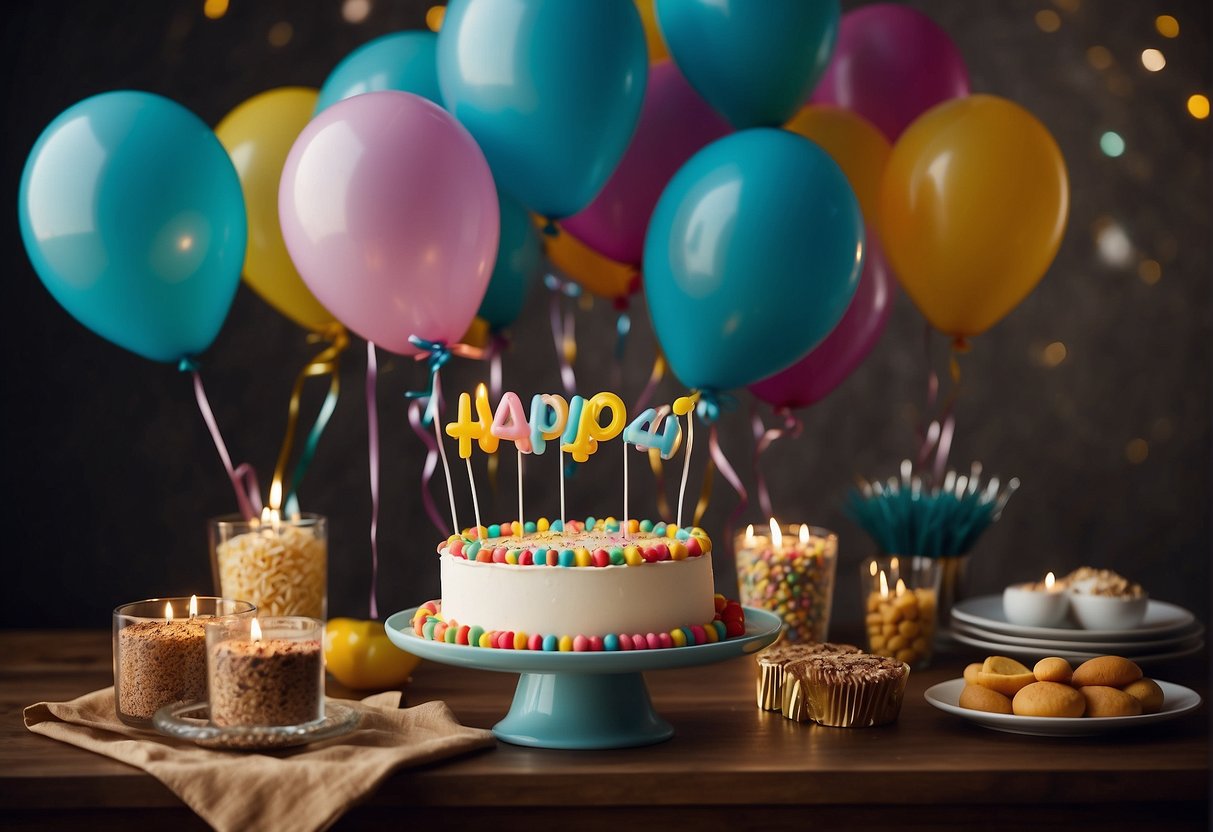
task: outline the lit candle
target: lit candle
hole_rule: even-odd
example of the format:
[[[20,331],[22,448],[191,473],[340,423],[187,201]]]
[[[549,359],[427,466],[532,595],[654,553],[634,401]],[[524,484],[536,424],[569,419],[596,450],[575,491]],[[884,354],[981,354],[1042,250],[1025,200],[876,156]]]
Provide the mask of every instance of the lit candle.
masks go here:
[[[290,725],[306,724],[323,718],[323,668],[322,647],[323,621],[304,617],[265,618],[264,626],[258,618],[212,627],[207,631],[207,645],[210,721],[217,726]]]
[[[837,551],[837,538],[831,533],[820,530],[816,534],[806,523],[784,527],[772,516],[768,521],[769,533],[757,533],[751,524],[735,540],[739,593],[742,604],[769,610],[778,614],[785,624],[786,638],[791,642],[823,641],[827,638]]]
[[[114,651],[115,709],[119,718],[127,724],[147,726],[158,709],[166,705],[205,700],[206,696],[206,661],[205,620],[225,615],[238,615],[252,613],[252,604],[194,595],[189,598],[156,599],[123,605],[114,611]]]
[[[1005,616],[1010,623],[1022,626],[1041,627],[1055,627],[1062,624],[1070,609],[1070,602],[1062,584],[1056,580],[1055,574],[1050,570],[1042,582],[1012,585],[1005,588],[1003,594],[1003,608]]]
[[[929,559],[911,559],[907,565],[898,556],[885,559],[871,560],[861,575],[867,588],[866,611],[865,619],[869,653],[897,659],[913,667],[926,665],[930,658],[935,625],[935,592],[932,579],[938,575],[937,564]]]

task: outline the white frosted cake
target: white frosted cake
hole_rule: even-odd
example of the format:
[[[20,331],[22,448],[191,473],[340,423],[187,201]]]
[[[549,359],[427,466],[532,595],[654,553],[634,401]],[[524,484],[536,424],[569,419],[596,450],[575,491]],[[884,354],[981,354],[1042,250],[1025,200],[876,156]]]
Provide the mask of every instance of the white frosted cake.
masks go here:
[[[714,594],[710,538],[699,528],[681,529],[671,524],[631,521],[625,530],[615,521],[589,518],[585,521],[511,523],[453,536],[439,545],[442,599],[420,606],[412,623],[418,635],[433,640],[476,647],[576,651],[646,649],[687,646],[717,641],[745,632],[741,607]]]

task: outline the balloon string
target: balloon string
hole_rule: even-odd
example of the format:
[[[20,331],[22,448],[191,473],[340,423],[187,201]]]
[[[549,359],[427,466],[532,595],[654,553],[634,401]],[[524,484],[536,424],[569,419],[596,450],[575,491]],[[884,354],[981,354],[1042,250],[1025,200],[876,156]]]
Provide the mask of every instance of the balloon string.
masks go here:
[[[521,449],[517,449],[517,477],[518,499],[518,512],[519,532],[520,536],[525,531],[524,527],[525,523],[523,492],[523,455]]]
[[[421,405],[419,399],[409,403],[408,412],[409,423],[415,433],[428,448],[421,475],[421,495],[424,508],[431,521],[441,534],[447,534],[447,526],[428,487],[438,463],[438,442],[423,423]]]
[[[574,395],[576,388],[576,379],[572,364],[571,352],[575,355],[575,341],[572,342],[573,346],[570,351],[570,339],[565,330],[565,320],[561,310],[562,294],[558,289],[552,289],[549,298],[549,313],[555,348],[559,365],[562,384],[567,395]]]
[[[628,443],[625,439],[623,443],[623,491],[622,520],[621,529],[625,540],[628,535],[628,515],[629,511],[628,500],[629,493],[628,454]]]
[[[179,365],[179,370],[191,373],[196,400],[201,414],[208,428],[234,490],[239,511],[244,520],[249,521],[260,515],[262,508],[259,489],[254,469],[247,463],[234,467],[205,392],[197,366],[190,358],[184,358]]]
[[[379,422],[377,408],[377,367],[376,350],[374,342],[367,340],[367,364],[365,386],[368,432],[369,478],[371,501],[370,542],[372,559],[369,606],[370,618],[378,619],[376,596],[377,573],[378,568],[377,532],[379,509],[379,461],[380,457],[379,434]]]
[[[323,336],[332,343],[304,367],[295,380],[289,400],[287,426],[271,482],[268,504],[272,510],[279,511],[283,504],[283,482],[291,454],[298,423],[303,386],[309,377],[330,375],[330,390],[307,441],[307,446],[295,470],[291,490],[292,495],[311,461],[314,449],[332,411],[324,412],[331,401],[334,407],[340,389],[339,374],[339,357],[348,345],[348,336],[341,324],[335,324],[333,329]]]
[[[635,408],[635,412],[641,412],[646,409],[647,404],[666,373],[666,363],[663,353],[657,348],[650,376],[637,401]],[[663,516],[669,517],[668,513]]]
[[[784,436],[798,437],[802,429],[802,424],[787,407],[776,410],[776,415],[782,415],[784,419],[784,427],[767,428],[757,410],[757,406],[755,402],[751,406],[751,419],[752,431],[755,442],[755,451],[753,461],[753,467],[759,504],[764,517],[773,517],[772,505],[768,489],[760,464],[761,458],[772,442]]]
[[[731,552],[733,537],[733,530],[738,519],[748,505],[748,495],[743,483],[724,453],[719,442],[716,423],[712,423],[709,436],[710,459],[714,462],[716,467],[733,488],[739,498],[739,504],[728,514],[725,525],[725,544]]]
[[[931,419],[936,410],[936,406],[939,389],[939,378],[933,366],[931,344],[932,330],[930,324],[924,324],[923,337],[923,343],[925,362],[928,371],[926,397],[924,411],[924,421],[920,423],[916,431],[920,445],[917,457],[917,463],[920,468],[926,465],[938,437],[937,433],[933,435],[932,430],[939,430],[932,424],[928,424],[924,429],[925,419]]]
[[[560,469],[560,520],[563,529],[566,510],[565,497],[565,476],[564,453],[562,447],[558,454],[558,458]]]
[[[481,520],[479,508],[477,490],[475,485],[470,455],[465,458],[466,466],[472,498],[477,533],[476,537],[480,537]]]
[[[955,408],[961,385],[961,370],[958,355],[968,352],[970,348],[966,339],[958,336],[953,342],[949,362],[949,373],[952,384],[947,396],[941,406],[940,411],[928,426],[923,443],[918,456],[918,468],[930,467],[934,483],[940,483],[943,479],[955,433]],[[938,386],[938,380],[936,376],[934,381]]]
[[[682,474],[680,482],[677,513],[676,518],[678,527],[682,527],[682,522],[685,492],[688,479],[690,462],[694,441],[694,425],[695,415],[693,411],[687,414],[687,437]]]

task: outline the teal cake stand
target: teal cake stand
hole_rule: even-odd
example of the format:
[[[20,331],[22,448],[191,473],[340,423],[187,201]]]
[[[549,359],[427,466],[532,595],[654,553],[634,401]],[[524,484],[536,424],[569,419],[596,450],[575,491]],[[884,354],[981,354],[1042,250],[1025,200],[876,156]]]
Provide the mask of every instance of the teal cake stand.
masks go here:
[[[725,641],[687,647],[609,652],[549,652],[472,647],[430,641],[416,635],[410,626],[416,607],[393,614],[384,622],[388,638],[399,648],[427,660],[476,669],[520,674],[511,709],[494,727],[493,732],[501,741],[524,746],[565,749],[598,749],[642,746],[668,740],[675,729],[654,711],[642,672],[672,669],[709,664],[756,652],[772,643],[780,633],[781,620],[770,612],[746,607],[746,634]]]

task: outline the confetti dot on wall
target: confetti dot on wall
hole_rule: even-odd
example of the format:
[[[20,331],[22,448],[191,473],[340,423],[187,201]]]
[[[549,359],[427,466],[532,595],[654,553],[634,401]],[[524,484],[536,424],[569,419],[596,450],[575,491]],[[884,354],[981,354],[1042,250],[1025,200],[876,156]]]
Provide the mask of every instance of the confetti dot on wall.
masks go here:
[[[1154,285],[1158,283],[1161,278],[1161,266],[1156,260],[1150,259],[1145,259],[1138,265],[1138,275],[1141,280],[1148,285]]]
[[[344,20],[350,23],[360,23],[366,20],[371,11],[372,5],[370,0],[344,0],[342,7],[342,15]]]
[[[1174,38],[1178,36],[1180,30],[1178,22],[1176,18],[1170,15],[1159,15],[1155,21],[1155,27],[1158,33],[1163,36],[1169,38]]]
[[[229,8],[229,0],[205,0],[203,8],[204,16],[210,19],[215,20],[224,16],[227,12]]]
[[[1099,141],[1100,147],[1103,153],[1108,156],[1114,158],[1121,156],[1125,150],[1125,141],[1119,134],[1114,131],[1106,131],[1101,136]]]
[[[1061,20],[1059,15],[1053,10],[1039,10],[1035,16],[1035,23],[1040,30],[1047,33],[1057,32],[1061,25]]]
[[[434,32],[439,32],[445,15],[445,6],[432,6],[427,10],[425,18],[427,27]]]
[[[1166,58],[1160,50],[1153,48],[1149,48],[1142,51],[1141,56],[1141,60],[1143,67],[1149,71],[1154,72],[1162,70],[1166,64]]]
[[[268,35],[268,40],[271,46],[280,48],[286,46],[291,40],[293,36],[293,26],[289,22],[283,21],[279,21],[270,28]]]
[[[1113,57],[1110,51],[1105,47],[1101,45],[1096,45],[1087,49],[1086,54],[1086,58],[1089,64],[1094,68],[1098,70],[1104,70],[1109,68],[1113,62]]]
[[[1195,94],[1190,96],[1187,102],[1187,108],[1189,113],[1195,118],[1201,120],[1206,119],[1210,113],[1210,103],[1208,97],[1202,94]]]
[[[1042,351],[1041,360],[1044,365],[1051,368],[1059,366],[1066,358],[1068,354],[1065,344],[1059,341],[1055,341],[1048,344]]]
[[[1149,446],[1147,440],[1140,438],[1134,438],[1127,443],[1125,447],[1125,458],[1132,464],[1139,464],[1143,462],[1147,459],[1149,452]]]

